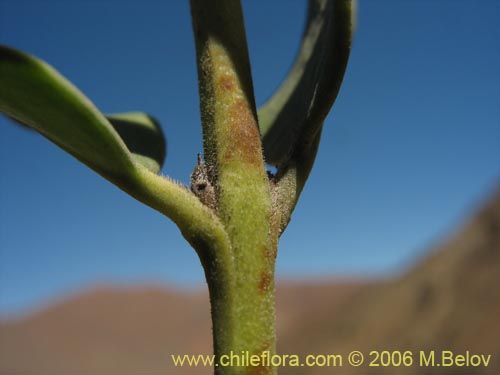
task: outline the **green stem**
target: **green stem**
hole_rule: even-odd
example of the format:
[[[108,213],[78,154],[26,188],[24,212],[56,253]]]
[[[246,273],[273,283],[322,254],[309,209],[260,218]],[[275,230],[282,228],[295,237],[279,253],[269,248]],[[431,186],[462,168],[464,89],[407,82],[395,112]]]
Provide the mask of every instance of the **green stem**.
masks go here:
[[[215,268],[205,269],[211,297],[215,355],[219,358],[232,352],[236,354],[247,352],[251,355],[260,355],[264,352],[275,353],[274,270],[277,240],[277,233],[272,224],[272,208],[269,184],[264,165],[260,135],[258,128],[243,19],[240,2],[233,0],[191,0],[193,23],[196,44],[205,156],[210,179],[215,188],[217,199],[216,211],[229,237],[234,267],[230,270],[229,285],[220,285],[215,277],[220,271]],[[263,363],[256,366],[215,367],[216,375],[255,374],[274,374],[275,370]],[[232,297],[221,300],[220,288],[224,288]]]
[[[278,172],[274,179],[273,190],[273,199],[274,211],[278,213],[275,217],[278,222],[276,224],[279,229],[279,236],[283,233],[286,228],[311,171],[317,154],[322,129],[320,128],[316,135],[313,137],[312,141],[304,140],[297,143],[294,153],[286,164],[278,168]]]

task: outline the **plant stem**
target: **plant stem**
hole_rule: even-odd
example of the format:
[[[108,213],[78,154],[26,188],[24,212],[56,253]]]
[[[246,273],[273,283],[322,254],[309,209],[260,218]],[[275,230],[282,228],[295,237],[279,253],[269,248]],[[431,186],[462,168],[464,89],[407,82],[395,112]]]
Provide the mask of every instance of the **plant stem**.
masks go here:
[[[208,168],[209,178],[215,189],[217,198],[216,212],[225,228],[230,240],[234,267],[229,272],[230,285],[218,285],[217,273],[227,270],[205,269],[211,297],[215,355],[219,358],[223,355],[247,353],[260,356],[263,352],[275,353],[274,270],[277,240],[277,230],[273,226],[270,188],[264,165],[261,140],[257,120],[242,12],[239,0],[191,0],[193,23],[196,44],[205,157]],[[261,362],[258,366],[215,367],[216,375],[255,374],[274,374],[276,370]]]

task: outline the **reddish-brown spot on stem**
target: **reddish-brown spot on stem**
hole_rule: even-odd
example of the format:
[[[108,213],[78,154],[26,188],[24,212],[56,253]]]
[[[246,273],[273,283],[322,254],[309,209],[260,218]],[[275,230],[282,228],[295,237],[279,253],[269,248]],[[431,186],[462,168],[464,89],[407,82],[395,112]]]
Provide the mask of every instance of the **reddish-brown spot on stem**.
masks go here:
[[[258,291],[260,294],[264,294],[269,291],[270,287],[272,283],[272,276],[270,272],[269,271],[265,271],[261,273],[260,280],[258,286]]]
[[[267,375],[271,374],[271,368],[266,366],[260,365],[258,366],[251,366],[247,367],[246,372],[247,375]]]
[[[219,86],[222,90],[227,91],[234,91],[235,85],[234,79],[229,75],[222,75],[219,79]]]
[[[258,364],[260,365],[256,366],[248,366],[246,369],[246,375],[268,375],[272,373],[272,367],[267,365],[269,364],[264,361]],[[267,342],[263,345],[262,349],[256,352],[257,355],[261,357],[262,353],[269,352],[270,348],[269,342],[268,344]],[[269,356],[273,356],[273,353],[269,353]]]
[[[237,158],[244,162],[248,167],[252,166],[262,168],[263,162],[261,148],[260,134],[258,130],[257,124],[252,112],[248,105],[242,100],[238,100],[228,111],[228,115],[230,119],[229,131],[231,135],[231,143],[227,145],[223,158],[226,162]]]

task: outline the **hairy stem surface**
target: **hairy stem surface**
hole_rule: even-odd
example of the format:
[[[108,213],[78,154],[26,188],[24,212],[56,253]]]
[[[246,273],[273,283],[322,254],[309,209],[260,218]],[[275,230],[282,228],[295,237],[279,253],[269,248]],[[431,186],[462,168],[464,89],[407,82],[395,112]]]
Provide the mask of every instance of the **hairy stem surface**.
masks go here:
[[[232,282],[231,299],[222,300],[217,290],[221,287],[213,277],[219,270],[205,270],[211,296],[215,354],[219,357],[233,352],[240,355],[242,351],[258,355],[267,351],[275,353],[274,270],[276,251],[276,233],[271,224],[272,205],[269,184],[264,165],[260,135],[258,127],[241,5],[235,0],[191,0],[193,23],[196,44],[205,157],[210,179],[215,188],[217,198],[216,211],[229,236],[234,267],[230,276]],[[217,375],[240,374],[274,374],[274,370],[262,363],[257,366],[223,367],[219,366],[215,368]],[[219,306],[229,302],[231,306]]]

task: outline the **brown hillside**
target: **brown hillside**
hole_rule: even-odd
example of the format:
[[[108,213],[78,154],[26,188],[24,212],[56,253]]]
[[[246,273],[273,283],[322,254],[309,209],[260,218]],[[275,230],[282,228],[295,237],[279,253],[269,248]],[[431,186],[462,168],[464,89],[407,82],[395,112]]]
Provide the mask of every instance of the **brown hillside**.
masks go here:
[[[410,350],[414,353],[432,350],[451,350],[456,353],[472,352],[492,355],[491,364],[486,368],[419,368],[415,366],[408,368],[385,368],[381,370],[364,366],[357,368],[343,366],[342,374],[471,374],[500,374],[500,191],[478,214],[425,259],[403,275],[392,280],[368,286],[343,304],[333,320],[328,321],[328,310],[312,316],[309,324],[305,323],[284,335],[282,352],[297,351],[304,353],[346,353],[352,350],[362,350],[365,354],[372,350]],[[324,369],[310,369],[309,374],[326,373]]]
[[[169,354],[208,354],[212,353],[208,298],[205,293],[181,294],[163,289],[146,287],[129,289],[105,287],[98,287],[25,318],[0,324],[0,375],[70,375],[91,374],[97,375],[178,374],[206,374],[212,372],[205,368],[174,368]],[[327,309],[331,311],[361,287],[357,282],[340,282],[325,284],[289,284],[280,289],[277,301],[280,308],[278,330],[281,334],[308,319],[309,314]]]
[[[352,350],[362,350],[368,358],[369,350],[410,350],[414,352],[445,349],[460,352],[470,351],[482,354],[492,354],[492,363],[486,368],[452,367],[440,372],[441,368],[386,368],[382,371],[364,366],[353,368],[344,363],[342,369],[314,368],[281,368],[279,374],[457,374],[499,374],[500,368],[500,192],[478,214],[425,259],[402,276],[386,281],[371,282],[337,281],[310,283],[285,283],[278,286],[278,349],[280,353],[314,354],[346,353]],[[211,353],[211,345],[208,301],[205,293],[185,293],[150,287],[124,288],[98,287],[25,317],[0,323],[0,375],[110,375],[211,374],[208,368],[174,368],[169,354],[184,353]]]

